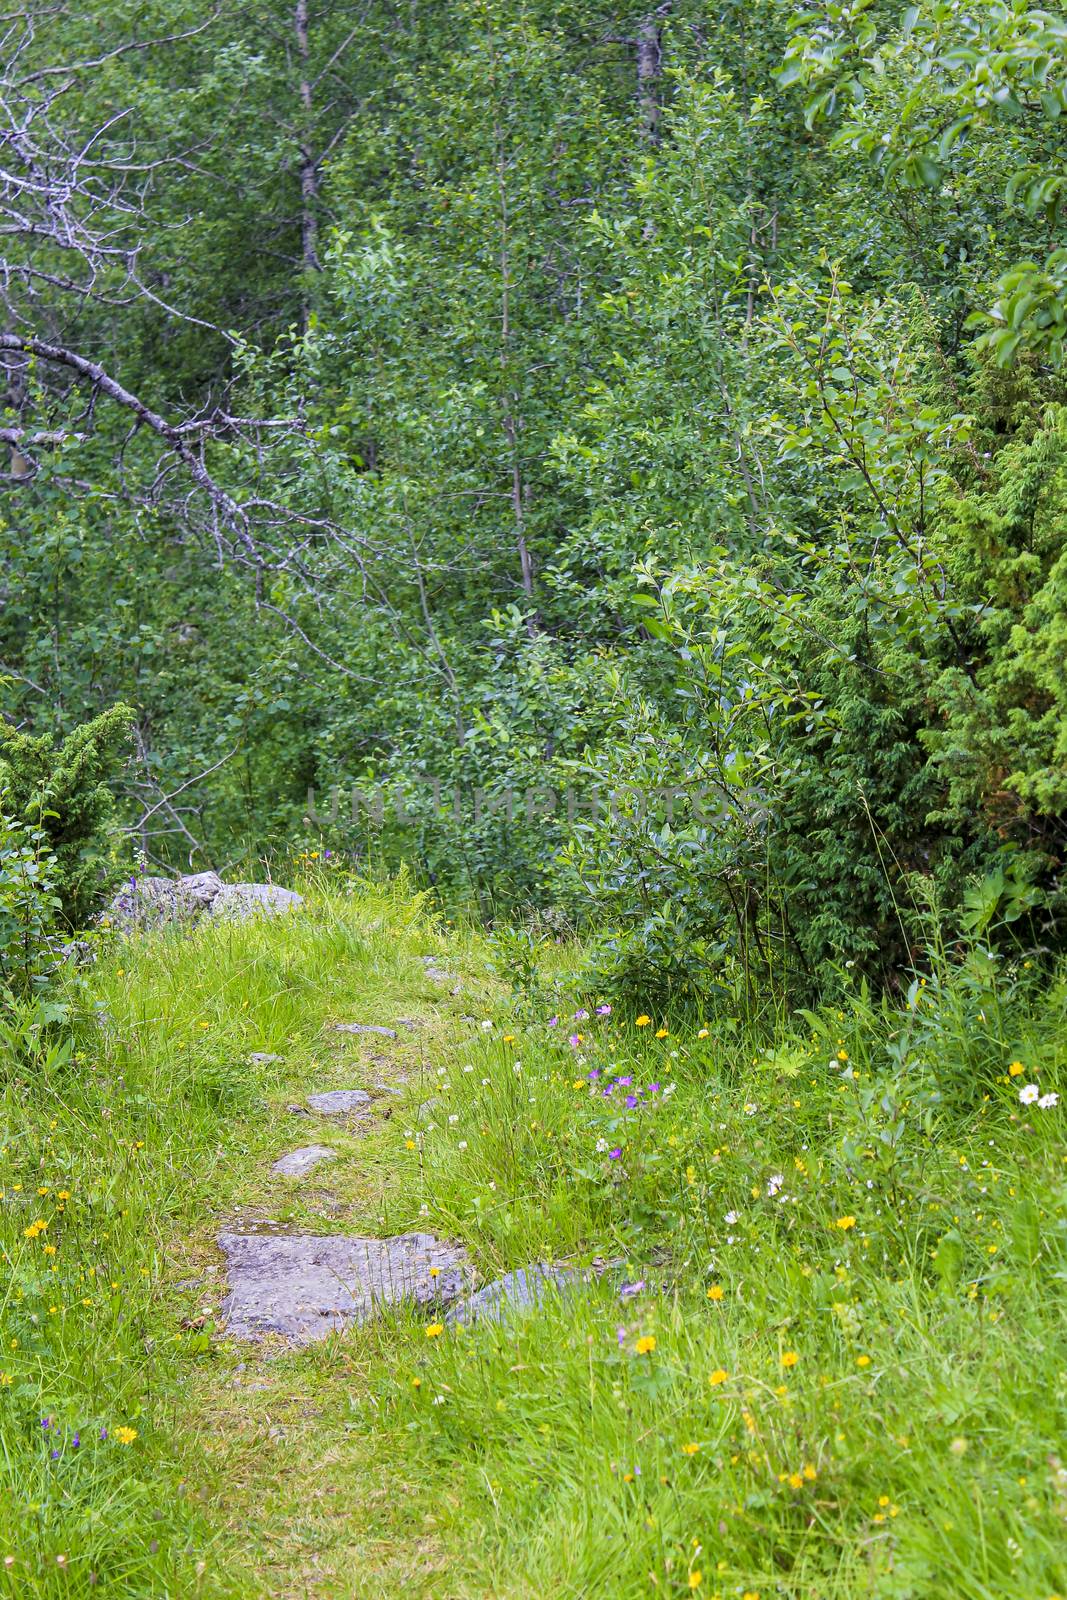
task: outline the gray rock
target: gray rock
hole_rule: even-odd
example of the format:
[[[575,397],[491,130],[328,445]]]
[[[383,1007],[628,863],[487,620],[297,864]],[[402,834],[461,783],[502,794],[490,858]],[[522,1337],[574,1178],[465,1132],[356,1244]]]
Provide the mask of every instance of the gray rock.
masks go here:
[[[194,916],[213,907],[215,901],[224,888],[223,880],[213,870],[202,873],[184,876],[178,880],[175,887],[176,897],[183,914]]]
[[[547,1293],[569,1291],[583,1281],[589,1281],[591,1275],[578,1270],[556,1267],[546,1263],[538,1263],[512,1271],[462,1299],[449,1310],[444,1320],[449,1323],[466,1325],[479,1321],[501,1322],[508,1315],[538,1306]]]
[[[353,1023],[335,1023],[332,1030],[341,1033],[360,1035],[378,1035],[393,1039],[397,1037],[396,1031],[384,1026]]]
[[[258,1066],[263,1066],[277,1064],[284,1061],[283,1055],[261,1052],[254,1052],[249,1055],[248,1059],[251,1064]]]
[[[214,870],[171,879],[157,876],[132,876],[119,888],[101,921],[103,925],[117,928],[123,932],[154,928],[171,921],[193,922],[206,915],[246,917],[255,913],[276,914],[301,903],[301,895],[271,884],[225,884]]]
[[[178,916],[176,881],[154,876],[131,876],[115,894],[101,919],[102,925],[116,928],[123,932],[129,932],[141,927],[155,927]]]
[[[273,916],[288,912],[303,903],[303,897],[297,893],[273,884],[238,883],[230,885],[223,885],[212,901],[210,907],[210,916],[244,920],[257,915]]]
[[[308,1096],[308,1105],[314,1110],[326,1115],[343,1115],[370,1104],[372,1096],[362,1089],[328,1091]]]
[[[271,1170],[276,1174],[284,1176],[299,1177],[311,1171],[320,1163],[336,1159],[338,1152],[332,1148],[322,1145],[310,1145],[305,1147],[301,1147],[281,1157],[273,1163]]]
[[[230,1291],[223,1308],[229,1337],[254,1340],[275,1333],[297,1346],[321,1340],[333,1331],[367,1321],[380,1306],[405,1299],[440,1308],[462,1295],[466,1280],[464,1252],[427,1234],[413,1234],[385,1240],[348,1236],[270,1236],[221,1233],[217,1242],[226,1256]]]

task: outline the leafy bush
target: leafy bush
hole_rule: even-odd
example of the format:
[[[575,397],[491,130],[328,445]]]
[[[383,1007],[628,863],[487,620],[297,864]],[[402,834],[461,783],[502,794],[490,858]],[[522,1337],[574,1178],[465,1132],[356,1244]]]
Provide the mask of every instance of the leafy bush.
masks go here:
[[[34,737],[0,723],[0,793],[4,806],[29,830],[39,832],[51,858],[49,876],[63,922],[72,929],[86,925],[108,880],[107,839],[114,802],[106,780],[115,765],[117,751],[128,733],[133,712],[121,703],[74,731],[57,746],[49,736]]]
[[[0,1001],[10,1000],[39,984],[50,964],[51,950],[49,936],[61,901],[52,891],[52,876],[55,864],[42,830],[28,827],[0,812]]]

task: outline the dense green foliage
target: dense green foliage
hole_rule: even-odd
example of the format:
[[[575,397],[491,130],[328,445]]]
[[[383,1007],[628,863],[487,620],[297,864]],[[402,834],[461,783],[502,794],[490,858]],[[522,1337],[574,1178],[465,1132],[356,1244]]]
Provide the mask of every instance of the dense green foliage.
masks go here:
[[[115,803],[109,784],[119,763],[118,752],[128,737],[133,713],[129,707],[118,704],[72,732],[56,746],[48,734],[35,737],[0,723],[0,804],[20,821],[47,864],[47,880],[57,897],[57,908],[68,928],[84,928],[107,888],[115,864],[109,860],[110,828]]]
[[[673,4],[642,18],[610,4],[371,2],[353,29],[343,8],[236,4],[205,21],[181,0],[159,0],[92,19],[61,7],[42,18],[13,75],[74,63],[48,124],[84,140],[119,108],[97,145],[102,194],[69,202],[89,229],[102,210],[124,249],[93,257],[91,293],[63,288],[64,245],[16,233],[10,248],[31,331],[87,353],[184,437],[101,393],[47,357],[12,372],[11,424],[68,434],[24,463],[3,511],[1,651],[9,716],[32,729],[69,729],[120,697],[136,707],[136,757],[121,784],[124,821],[146,859],[219,866],[318,835],[336,787],[339,815],[320,830],[331,849],[417,862],[430,882],[489,917],[530,911],[603,929],[605,963],[668,989],[816,987],[847,960],[888,976],[913,953],[930,900],[963,927],[976,896],[1032,943],[1056,943],[1065,819],[1062,290],[1055,235],[1061,192],[1064,22],[1017,5],[813,6]],[[381,785],[388,792],[381,819],[349,799]],[[253,422],[195,431],[218,410]]]

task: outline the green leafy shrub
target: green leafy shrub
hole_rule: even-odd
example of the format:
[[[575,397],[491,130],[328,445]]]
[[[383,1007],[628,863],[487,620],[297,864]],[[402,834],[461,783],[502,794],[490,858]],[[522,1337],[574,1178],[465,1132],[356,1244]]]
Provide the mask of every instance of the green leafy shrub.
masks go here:
[[[41,983],[52,963],[49,938],[61,902],[52,890],[51,880],[55,865],[42,830],[28,827],[0,812],[0,1003],[17,998]]]
[[[106,780],[116,763],[117,751],[128,733],[132,710],[121,703],[74,731],[57,746],[49,736],[34,737],[0,723],[0,796],[4,807],[33,834],[37,832],[51,859],[49,878],[63,922],[72,929],[87,924],[108,880],[107,839],[114,801]]]

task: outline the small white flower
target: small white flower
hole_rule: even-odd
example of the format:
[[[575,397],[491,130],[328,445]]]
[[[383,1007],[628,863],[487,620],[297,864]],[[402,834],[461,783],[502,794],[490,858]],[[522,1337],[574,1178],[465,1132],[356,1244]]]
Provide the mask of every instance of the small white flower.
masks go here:
[[[1038,1103],[1039,1108],[1044,1109],[1052,1108],[1058,1104],[1058,1094],[1054,1092],[1049,1092],[1039,1098]]]
[[[517,1075],[521,1073],[521,1063],[517,1062],[513,1066],[513,1072]]]
[[[443,1066],[440,1066],[436,1069],[437,1075],[442,1076],[444,1075],[447,1069]]]
[[[609,1148],[607,1139],[601,1138],[596,1141],[595,1149],[597,1153],[605,1153]]]
[[[783,1176],[779,1174],[771,1177],[768,1182],[767,1187],[767,1194],[771,1197],[777,1195],[783,1184],[784,1180]]]
[[[492,1031],[493,1024],[491,1020],[486,1019],[481,1022],[481,1027],[483,1031]]]
[[[757,1105],[752,1102],[746,1102],[743,1107],[744,1113],[749,1116],[755,1114],[758,1109]]]
[[[469,1065],[465,1065],[463,1069],[464,1073],[471,1073],[475,1070],[472,1065],[468,1064]]]
[[[464,1150],[468,1147],[468,1143],[466,1140],[462,1140],[458,1142],[458,1150]]]
[[[1038,1100],[1040,1091],[1037,1084],[1032,1083],[1025,1086],[1019,1093],[1018,1098],[1023,1105],[1028,1105],[1032,1104]]]
[[[734,1224],[739,1221],[740,1213],[733,1210],[726,1213],[724,1219],[727,1224]]]
[[[450,1125],[455,1125],[459,1120],[459,1114],[450,1114],[448,1120]]]
[[[490,1083],[490,1079],[486,1077],[481,1080],[482,1086],[488,1086]]]
[[[424,1203],[419,1207],[419,1214],[422,1216],[429,1216],[429,1208],[428,1204]]]

